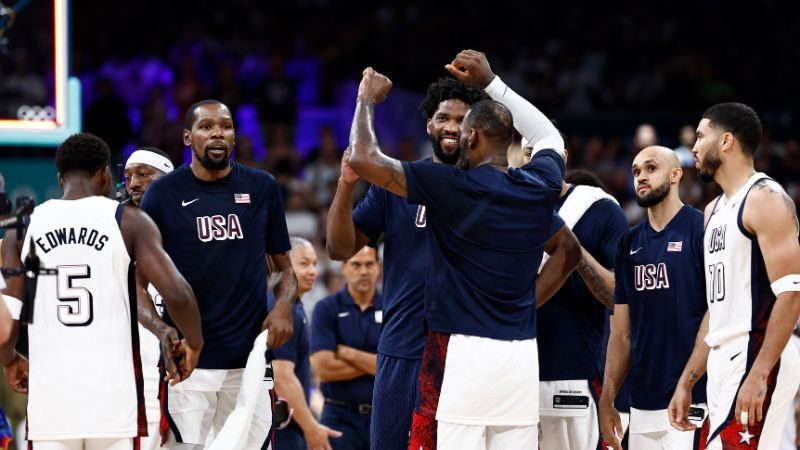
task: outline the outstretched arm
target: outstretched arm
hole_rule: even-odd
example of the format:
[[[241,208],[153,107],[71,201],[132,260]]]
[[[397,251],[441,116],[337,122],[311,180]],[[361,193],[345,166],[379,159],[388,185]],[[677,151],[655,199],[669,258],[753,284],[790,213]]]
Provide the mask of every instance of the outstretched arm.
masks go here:
[[[124,208],[121,226],[122,233],[129,250],[137,259],[137,271],[156,288],[165,301],[170,316],[185,338],[186,354],[182,362],[182,379],[188,377],[195,367],[204,343],[202,334],[200,314],[195,296],[191,288],[164,250],[162,244],[161,233],[151,218],[138,208]]]
[[[351,155],[348,163],[358,176],[395,194],[402,197],[408,197],[405,173],[400,161],[383,154],[379,147],[374,129],[374,109],[376,104],[382,102],[385,98],[392,86],[391,81],[385,76],[375,71],[371,68],[366,68],[364,72],[359,88],[355,113],[351,127],[350,140]]]
[[[466,84],[484,89],[492,99],[505,105],[512,113],[515,128],[525,139],[533,144],[533,153],[543,149],[553,149],[564,158],[565,154],[565,144],[558,130],[548,118],[533,105],[508,87],[501,79],[492,72],[485,54],[474,50],[464,50],[458,54],[454,60],[445,67],[453,76]]]

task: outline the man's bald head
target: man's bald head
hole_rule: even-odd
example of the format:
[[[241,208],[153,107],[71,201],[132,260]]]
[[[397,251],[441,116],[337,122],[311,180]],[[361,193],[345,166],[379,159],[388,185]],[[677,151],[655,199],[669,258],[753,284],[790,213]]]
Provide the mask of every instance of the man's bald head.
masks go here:
[[[669,197],[675,197],[670,200],[679,202],[677,189],[673,190],[672,186],[677,186],[683,173],[676,153],[671,149],[661,146],[648,146],[640,151],[635,157],[631,167],[631,172],[633,176],[637,202],[640,206],[648,208],[657,205]]]
[[[655,160],[664,165],[670,169],[679,168],[681,167],[679,159],[676,153],[672,149],[661,146],[648,146],[640,151],[634,159],[634,165],[638,160],[640,164],[649,159]]]

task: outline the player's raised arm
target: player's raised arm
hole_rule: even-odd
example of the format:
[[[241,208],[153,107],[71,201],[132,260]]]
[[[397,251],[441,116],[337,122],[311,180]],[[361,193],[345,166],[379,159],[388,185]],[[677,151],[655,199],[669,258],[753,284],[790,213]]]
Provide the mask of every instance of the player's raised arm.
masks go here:
[[[133,208],[124,208],[121,229],[127,245],[137,261],[137,269],[147,281],[153,284],[165,301],[171,317],[186,340],[186,356],[183,361],[182,375],[185,379],[194,368],[204,343],[202,333],[200,315],[195,296],[191,288],[162,247],[161,234],[153,221],[143,211]]]
[[[270,267],[278,280],[274,287],[273,292],[277,300],[273,308],[262,323],[262,330],[269,329],[267,344],[269,348],[278,348],[292,337],[293,331],[293,322],[292,309],[297,297],[297,281],[288,252],[278,254],[269,255]]]
[[[739,419],[746,410],[750,425],[762,420],[763,403],[767,389],[767,378],[779,359],[787,344],[800,315],[800,243],[798,243],[798,220],[795,205],[785,191],[772,180],[765,179],[754,184],[742,211],[742,223],[747,231],[755,235],[759,244],[773,293],[777,296],[769,318],[761,350],[756,357],[750,372],[741,387],[737,396],[735,417]]]
[[[328,218],[326,246],[331,259],[338,260],[343,260],[352,256],[370,240],[354,223],[353,214],[354,192],[358,176],[349,165],[351,151],[348,147],[343,155],[341,165],[341,173],[333,200],[329,210]]]
[[[492,99],[505,105],[512,113],[515,128],[525,139],[533,144],[533,153],[546,149],[552,149],[565,158],[565,143],[558,130],[548,118],[533,105],[508,87],[501,79],[492,72],[485,54],[474,50],[464,50],[458,54],[452,62],[445,67],[453,76],[468,85],[475,86],[485,90]]]
[[[348,163],[358,176],[395,194],[402,197],[408,197],[405,173],[400,161],[383,154],[380,150],[374,128],[374,106],[384,100],[392,86],[392,82],[385,76],[375,71],[371,67],[364,70],[358,93],[356,108],[350,132],[350,144],[351,154]]]

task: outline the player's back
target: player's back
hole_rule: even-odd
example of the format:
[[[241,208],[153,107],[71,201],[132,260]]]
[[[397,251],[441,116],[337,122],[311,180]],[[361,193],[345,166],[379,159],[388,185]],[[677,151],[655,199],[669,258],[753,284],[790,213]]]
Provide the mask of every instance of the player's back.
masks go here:
[[[563,178],[563,161],[554,151],[543,151],[536,155],[531,163],[522,168],[503,171],[487,164],[467,171],[426,162],[404,163],[409,193],[409,202],[427,205],[429,238],[428,243],[431,267],[426,284],[426,316],[431,330],[444,333],[465,334],[503,340],[533,339],[536,335],[534,286],[535,279]]]
[[[32,241],[43,268],[57,269],[57,275],[39,276],[33,312],[33,323],[29,325],[30,366],[28,416],[29,438],[33,440],[50,439],[131,437],[136,435],[139,416],[139,397],[141,369],[139,362],[135,307],[130,300],[131,261],[120,230],[121,204],[102,197],[89,197],[77,200],[51,200],[37,207],[31,217],[22,254],[23,261],[29,253]]]

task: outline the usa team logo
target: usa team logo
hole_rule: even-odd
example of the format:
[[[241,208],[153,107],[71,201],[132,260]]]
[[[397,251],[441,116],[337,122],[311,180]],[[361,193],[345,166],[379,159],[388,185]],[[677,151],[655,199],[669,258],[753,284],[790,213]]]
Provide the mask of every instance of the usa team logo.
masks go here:
[[[251,201],[249,193],[235,193],[234,195],[234,199],[235,203],[240,204],[249,204],[252,202]]]

